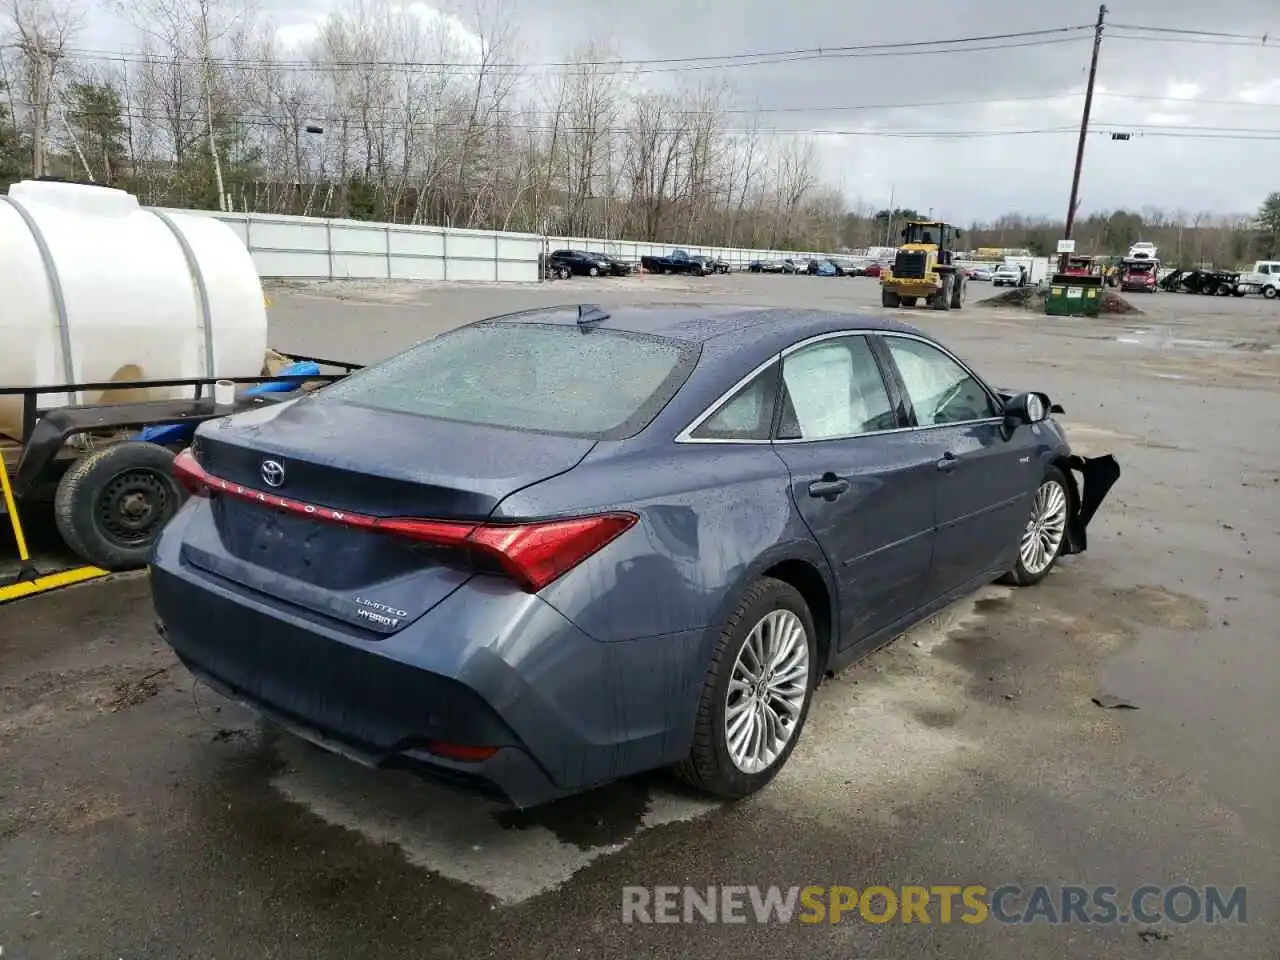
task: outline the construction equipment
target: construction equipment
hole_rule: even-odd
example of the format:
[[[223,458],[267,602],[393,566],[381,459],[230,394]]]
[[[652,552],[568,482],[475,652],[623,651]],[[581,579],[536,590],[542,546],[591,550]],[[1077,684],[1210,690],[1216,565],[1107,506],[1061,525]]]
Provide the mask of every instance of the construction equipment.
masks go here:
[[[962,235],[960,230],[945,222],[929,220],[908,221],[901,233],[903,244],[897,251],[892,268],[881,275],[882,304],[885,308],[914,306],[922,299],[931,309],[940,310],[960,309],[967,298],[967,272],[955,264],[955,242]]]
[[[1104,273],[1104,266],[1100,258],[1091,256],[1073,254],[1067,257],[1065,268],[1059,275],[1078,277],[1102,277]]]

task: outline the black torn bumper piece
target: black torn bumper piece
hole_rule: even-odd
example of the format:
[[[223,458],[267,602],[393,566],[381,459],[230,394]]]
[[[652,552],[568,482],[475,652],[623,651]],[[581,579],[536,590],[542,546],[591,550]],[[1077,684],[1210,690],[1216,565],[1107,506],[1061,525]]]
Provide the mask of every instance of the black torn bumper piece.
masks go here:
[[[1087,528],[1099,508],[1121,475],[1120,466],[1113,455],[1109,454],[1088,459],[1074,454],[1069,461],[1072,471],[1081,475],[1080,487],[1075,498],[1076,509],[1067,524],[1067,542],[1063,553],[1070,554],[1081,553],[1087,549]]]

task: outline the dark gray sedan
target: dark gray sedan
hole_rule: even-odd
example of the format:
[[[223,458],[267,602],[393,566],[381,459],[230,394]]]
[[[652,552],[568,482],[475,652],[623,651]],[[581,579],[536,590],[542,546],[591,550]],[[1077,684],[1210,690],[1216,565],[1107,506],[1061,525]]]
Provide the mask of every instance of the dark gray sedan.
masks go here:
[[[711,795],[741,798],[768,784],[795,748],[819,679],[981,585],[998,578],[1024,586],[1043,579],[1062,555],[1085,549],[1085,527],[1120,473],[1115,459],[1074,457],[1043,393],[999,393],[931,337],[891,320],[822,312],[681,305],[605,309],[573,306],[531,310],[458,328],[307,396],[204,424],[175,469],[192,496],[159,538],[150,572],[160,630],[192,673],[295,733],[367,764],[403,767],[525,807],[641,771],[668,766]]]

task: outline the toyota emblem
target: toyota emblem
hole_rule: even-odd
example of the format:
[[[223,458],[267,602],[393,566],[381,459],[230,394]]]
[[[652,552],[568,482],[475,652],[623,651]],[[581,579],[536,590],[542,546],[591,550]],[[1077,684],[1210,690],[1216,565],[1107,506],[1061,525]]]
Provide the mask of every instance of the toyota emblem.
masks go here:
[[[266,460],[262,462],[261,470],[261,474],[264,481],[269,487],[278,488],[284,483],[285,477],[285,469],[283,465],[277,461],[273,460]]]

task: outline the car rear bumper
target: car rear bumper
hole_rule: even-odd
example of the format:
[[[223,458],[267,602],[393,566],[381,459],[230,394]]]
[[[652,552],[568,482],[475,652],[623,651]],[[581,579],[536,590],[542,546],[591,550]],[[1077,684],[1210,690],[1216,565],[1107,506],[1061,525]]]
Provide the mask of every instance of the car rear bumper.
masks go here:
[[[297,735],[370,766],[407,768],[435,780],[521,807],[534,806],[614,779],[683,760],[691,743],[696,697],[673,697],[674,692],[695,687],[702,670],[702,631],[616,642],[596,642],[538,597],[520,593],[496,578],[477,577],[399,633],[378,636],[272,600],[179,560],[182,513],[158,542],[150,576],[159,629],[184,665],[198,678]],[[489,758],[470,762],[439,754],[439,744],[498,748]]]
[[[192,675],[223,696],[253,710],[270,723],[302,739],[368,767],[406,770],[438,783],[496,802],[521,807],[535,806],[558,798],[568,793],[555,785],[527,753],[515,746],[502,748],[482,762],[457,761],[435,755],[423,746],[406,745],[398,749],[388,750],[355,740],[349,733],[335,734],[329,725],[285,711],[210,672],[187,651],[176,654]],[[157,630],[177,651],[186,647],[172,643],[172,633],[162,621],[157,621]]]

